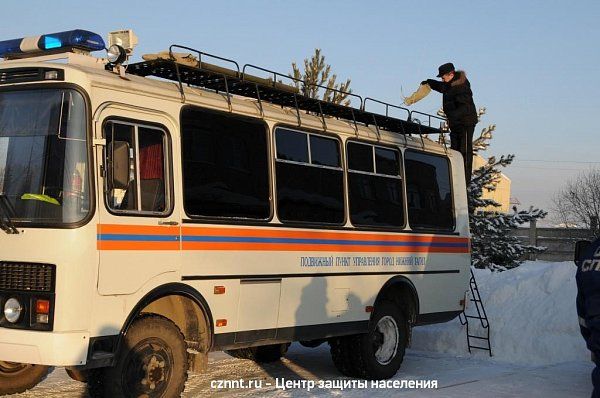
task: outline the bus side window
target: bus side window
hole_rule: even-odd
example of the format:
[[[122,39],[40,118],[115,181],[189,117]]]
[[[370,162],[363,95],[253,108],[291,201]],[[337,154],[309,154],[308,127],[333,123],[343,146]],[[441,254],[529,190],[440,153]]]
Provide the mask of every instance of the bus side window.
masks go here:
[[[348,166],[348,185],[350,208],[350,219],[353,225],[384,227],[404,227],[404,210],[400,161],[400,155],[398,150],[356,142],[348,142],[347,146]]]
[[[157,128],[138,125],[133,123],[111,121],[105,124],[104,131],[108,148],[114,140],[128,142],[130,148],[129,171],[129,183],[127,189],[117,189],[106,187],[106,201],[110,209],[119,212],[138,212],[161,213],[167,211],[167,185],[165,181],[166,171],[165,155],[166,135],[164,131]],[[106,165],[110,168],[111,160],[107,159]],[[106,151],[108,157],[110,151]]]
[[[404,155],[405,159],[407,194],[408,203],[409,221],[412,229],[454,230],[454,218],[452,194],[449,162],[447,158],[437,155],[428,154],[411,150],[407,150]]]
[[[271,211],[269,177],[267,125],[261,120],[239,117],[229,114],[192,107],[184,107],[181,113],[182,157],[184,197],[184,207],[187,215],[192,218],[205,217],[233,218],[263,220],[270,218]]]
[[[283,222],[305,222],[329,224],[340,224],[344,222],[344,202],[343,171],[341,165],[340,145],[338,139],[282,128],[276,128],[275,135],[277,152],[276,165],[277,204],[279,219]]]

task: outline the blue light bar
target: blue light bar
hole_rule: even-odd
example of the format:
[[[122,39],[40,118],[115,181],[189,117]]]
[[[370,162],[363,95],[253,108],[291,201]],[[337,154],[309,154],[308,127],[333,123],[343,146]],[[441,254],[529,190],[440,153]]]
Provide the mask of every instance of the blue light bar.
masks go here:
[[[95,33],[79,29],[76,30],[47,34],[35,37],[30,37],[0,41],[0,57],[4,57],[13,55],[17,57],[20,55],[31,53],[41,53],[49,51],[56,51],[62,49],[69,50],[67,49],[75,48],[86,51],[96,51],[105,49],[105,44],[101,36]]]

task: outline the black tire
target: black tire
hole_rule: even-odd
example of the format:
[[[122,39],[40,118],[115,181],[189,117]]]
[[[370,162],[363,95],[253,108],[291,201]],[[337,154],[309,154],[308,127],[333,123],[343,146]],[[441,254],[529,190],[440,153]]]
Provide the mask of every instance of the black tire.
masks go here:
[[[99,368],[95,369],[89,369],[86,380],[87,388],[88,395],[92,398],[102,398],[104,395],[104,382],[105,368]]]
[[[319,339],[317,340],[299,341],[300,344],[305,347],[310,348],[315,348],[319,346],[325,342],[327,340],[323,339]]]
[[[409,334],[409,325],[399,307],[390,301],[382,301],[376,307],[369,324],[369,329],[368,333],[330,339],[331,353],[333,361],[338,370],[345,375],[352,377],[358,377],[371,380],[387,379],[393,377],[400,367],[404,356]]]
[[[236,349],[228,350],[224,350],[224,352],[233,357],[239,359],[245,359],[254,360],[255,356],[255,347],[249,347],[247,348]]]
[[[184,389],[187,378],[188,362],[187,348],[184,337],[178,327],[168,319],[157,315],[148,315],[139,318],[132,324],[123,339],[114,367],[102,369],[90,374],[88,378],[89,395],[119,398],[144,396],[148,398],[169,397],[179,397]]]
[[[331,356],[335,366],[339,372],[346,376],[353,378],[359,376],[353,362],[352,353],[353,336],[344,336],[342,337],[332,338],[328,340],[330,347]]]
[[[4,395],[20,393],[32,388],[41,382],[47,375],[49,371],[49,366],[26,364],[0,361],[0,395]]]
[[[280,344],[268,345],[231,350],[225,350],[226,353],[236,358],[252,360],[259,363],[266,363],[278,361],[283,357],[284,357],[291,343],[284,343]]]
[[[86,383],[88,380],[89,374],[89,370],[81,370],[69,368],[65,368],[66,372],[71,379],[79,382]]]

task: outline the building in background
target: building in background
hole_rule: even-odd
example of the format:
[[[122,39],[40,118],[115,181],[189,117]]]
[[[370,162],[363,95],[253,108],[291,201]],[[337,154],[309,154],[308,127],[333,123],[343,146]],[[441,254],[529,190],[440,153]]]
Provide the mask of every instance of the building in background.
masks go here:
[[[499,207],[489,207],[484,210],[497,211],[507,213],[511,211],[511,180],[501,172],[500,178],[495,191],[488,191],[484,189],[482,197],[486,199],[492,199],[502,206]],[[475,154],[473,158],[473,171],[483,166],[487,163],[486,159],[479,155]]]

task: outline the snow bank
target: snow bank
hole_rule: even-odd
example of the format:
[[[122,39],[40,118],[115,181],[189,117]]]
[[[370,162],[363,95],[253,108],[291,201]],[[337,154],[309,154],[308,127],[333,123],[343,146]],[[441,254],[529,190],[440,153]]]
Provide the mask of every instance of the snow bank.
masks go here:
[[[590,355],[580,334],[575,305],[576,294],[575,267],[572,262],[556,262],[530,261],[515,269],[499,273],[486,270],[475,270],[475,275],[490,323],[493,359],[515,363],[541,365],[568,361],[589,360]],[[414,328],[412,345],[412,349],[449,353],[460,355],[469,355],[466,340],[466,326],[462,326],[458,318],[448,323]],[[488,355],[487,351],[473,350],[475,356],[485,359]],[[471,328],[476,334],[484,332],[480,329]],[[467,314],[475,310],[471,302]],[[479,321],[470,319],[471,325]]]

